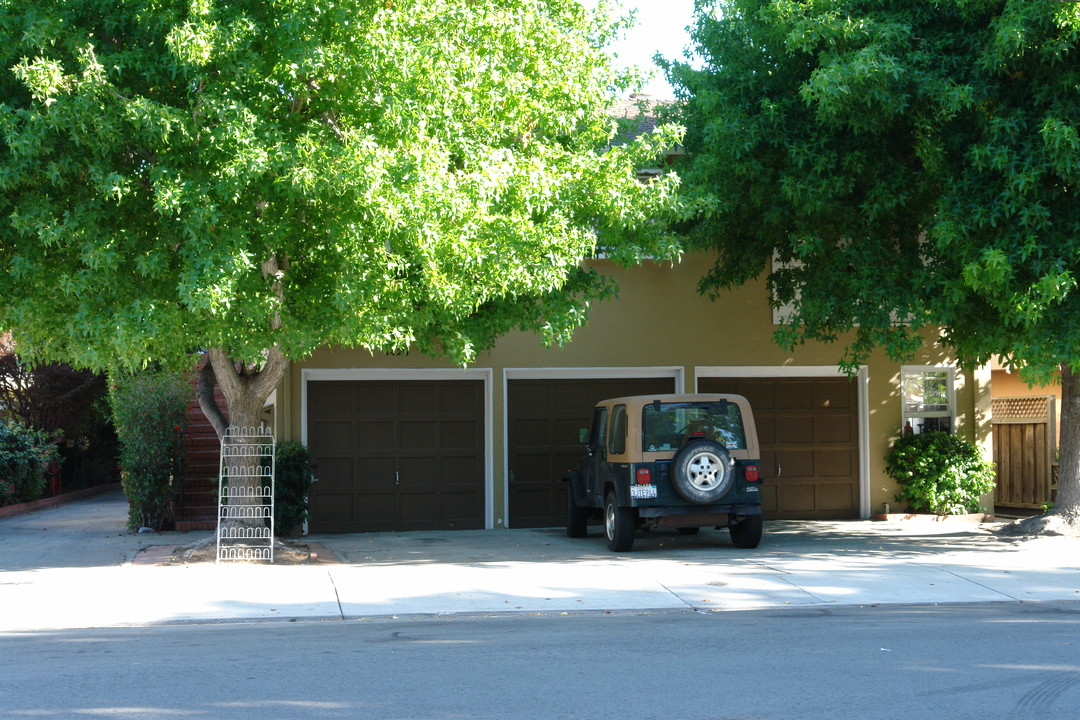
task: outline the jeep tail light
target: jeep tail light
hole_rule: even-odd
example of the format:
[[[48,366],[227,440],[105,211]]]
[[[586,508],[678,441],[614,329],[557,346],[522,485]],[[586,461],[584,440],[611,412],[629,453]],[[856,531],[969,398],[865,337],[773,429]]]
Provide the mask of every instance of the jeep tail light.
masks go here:
[[[757,465],[747,465],[744,470],[745,476],[745,480],[748,482],[757,482],[759,479],[759,469]]]
[[[648,468],[638,468],[636,475],[636,480],[638,484],[645,485],[651,484],[651,470]]]

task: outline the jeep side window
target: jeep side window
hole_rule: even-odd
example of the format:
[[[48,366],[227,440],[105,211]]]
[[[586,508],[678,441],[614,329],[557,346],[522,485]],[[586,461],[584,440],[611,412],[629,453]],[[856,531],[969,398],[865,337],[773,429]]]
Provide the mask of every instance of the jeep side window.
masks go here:
[[[589,448],[592,453],[596,453],[606,447],[605,442],[607,423],[607,407],[597,407],[594,412],[594,415],[589,443]]]
[[[612,410],[611,432],[608,445],[611,455],[623,455],[626,451],[627,420],[626,405],[617,405]]]

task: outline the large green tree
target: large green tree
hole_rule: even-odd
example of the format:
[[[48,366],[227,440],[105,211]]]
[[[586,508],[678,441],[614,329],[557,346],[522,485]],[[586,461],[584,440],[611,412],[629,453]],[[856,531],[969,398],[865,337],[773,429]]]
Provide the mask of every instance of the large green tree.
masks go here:
[[[607,109],[629,78],[614,70],[603,48],[618,27],[604,6],[593,12],[570,0],[0,0],[0,328],[14,328],[21,353],[34,360],[65,360],[91,369],[173,361],[205,348],[235,425],[251,426],[289,362],[328,344],[392,352],[416,350],[466,363],[513,327],[542,333],[548,341],[561,342],[582,322],[589,302],[612,292],[604,279],[580,266],[602,233],[609,253],[621,260],[672,253],[674,246],[650,219],[672,200],[675,177],[640,184],[635,174],[673,140],[669,131],[619,144]]]
[[[1063,386],[1061,470],[1056,513],[1075,522],[1080,506],[1080,298],[1076,270],[1080,257],[1080,91],[1080,5],[1073,3],[994,0],[700,0],[693,35],[701,66],[670,62],[668,70],[680,93],[691,163],[683,175],[693,213],[687,224],[698,245],[718,249],[718,260],[701,282],[706,293],[740,283],[766,272],[777,304],[794,303],[794,314],[778,333],[778,341],[791,346],[809,339],[832,341],[850,332],[843,361],[852,367],[864,361],[874,347],[883,346],[895,360],[908,358],[922,342],[921,329],[941,328],[941,341],[963,363],[982,364],[996,354],[1034,381],[1060,374]]]

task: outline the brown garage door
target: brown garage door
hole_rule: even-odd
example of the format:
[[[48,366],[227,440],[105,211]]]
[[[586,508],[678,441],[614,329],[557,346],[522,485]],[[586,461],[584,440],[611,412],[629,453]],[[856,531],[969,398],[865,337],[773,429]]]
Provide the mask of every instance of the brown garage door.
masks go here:
[[[314,532],[347,532],[484,528],[484,450],[483,383],[479,381],[320,381],[308,383],[308,441],[313,452],[318,480],[310,494],[310,529]]]
[[[854,519],[859,515],[857,386],[853,378],[700,378],[698,384],[700,392],[730,392],[747,396],[753,409],[762,449],[763,507],[768,519]]]
[[[591,424],[592,410],[596,403],[607,398],[633,395],[670,393],[674,391],[674,378],[623,378],[607,379],[509,380],[507,391],[508,433],[509,527],[557,527],[566,523],[566,488],[559,478],[569,468],[576,467],[582,456],[583,447],[579,442],[579,429]]]

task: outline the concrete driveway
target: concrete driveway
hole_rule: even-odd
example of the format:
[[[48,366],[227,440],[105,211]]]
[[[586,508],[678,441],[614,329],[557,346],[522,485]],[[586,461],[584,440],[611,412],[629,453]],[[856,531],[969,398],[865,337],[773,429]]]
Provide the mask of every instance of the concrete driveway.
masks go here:
[[[63,506],[0,519],[0,631],[186,622],[321,619],[350,620],[411,615],[681,611],[714,612],[773,607],[994,602],[1080,601],[1080,540],[1062,537],[1001,539],[992,534],[993,526],[959,522],[897,521],[767,522],[764,539],[757,550],[736,550],[725,532],[705,530],[695,537],[656,531],[639,534],[632,553],[609,554],[598,526],[584,539],[569,539],[561,529],[385,533],[307,536],[331,551],[337,563],[298,566],[205,563],[175,566],[135,562],[206,537],[211,533],[125,533],[126,502],[118,490]]]

